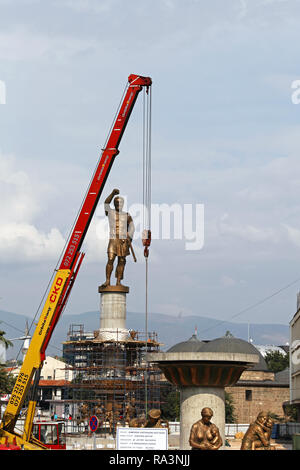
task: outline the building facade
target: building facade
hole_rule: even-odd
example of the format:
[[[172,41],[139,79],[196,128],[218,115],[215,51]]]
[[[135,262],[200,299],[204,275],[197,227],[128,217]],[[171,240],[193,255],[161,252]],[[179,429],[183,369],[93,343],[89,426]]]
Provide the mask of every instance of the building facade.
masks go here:
[[[226,388],[226,392],[230,394],[233,402],[235,413],[235,421],[238,423],[250,423],[254,421],[260,411],[266,411],[283,420],[285,416],[285,407],[289,402],[289,369],[276,373],[269,370],[263,357],[259,352],[260,358],[259,363],[252,369],[243,372],[239,380],[235,386]]]
[[[290,400],[291,404],[297,407],[297,421],[300,421],[300,296],[298,293],[297,311],[294,316],[290,322],[290,372],[291,370],[290,379]]]

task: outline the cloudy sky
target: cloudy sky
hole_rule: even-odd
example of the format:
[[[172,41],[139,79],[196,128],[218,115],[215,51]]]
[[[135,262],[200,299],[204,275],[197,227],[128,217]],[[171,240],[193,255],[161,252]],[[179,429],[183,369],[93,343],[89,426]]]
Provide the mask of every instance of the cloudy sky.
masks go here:
[[[154,204],[176,204],[180,207],[204,205],[204,246],[198,250],[187,250],[186,239],[153,240],[149,262],[149,311],[175,316],[193,314],[226,320],[292,283],[290,287],[237,317],[238,321],[288,324],[296,309],[296,294],[300,287],[300,254],[300,106],[295,99],[295,81],[299,80],[300,4],[297,0],[157,0],[52,0],[0,0],[0,78],[2,85],[2,104],[0,99],[0,309],[34,316],[74,220],[105,140],[129,73],[153,77],[152,156],[152,200]],[[97,310],[99,302],[98,285],[104,281],[106,242],[100,235],[105,227],[102,200],[116,186],[126,196],[129,206],[142,202],[142,99],[136,105],[84,246],[86,256],[65,314]],[[132,287],[127,306],[130,311],[143,312],[145,301],[145,269],[140,240],[135,240],[138,264],[128,259],[125,282]]]

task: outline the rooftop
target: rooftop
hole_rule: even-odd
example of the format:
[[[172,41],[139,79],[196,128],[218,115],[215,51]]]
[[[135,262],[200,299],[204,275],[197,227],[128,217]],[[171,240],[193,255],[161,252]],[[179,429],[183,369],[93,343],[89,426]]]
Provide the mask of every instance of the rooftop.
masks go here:
[[[170,353],[192,352],[197,353],[199,352],[204,353],[218,353],[241,354],[254,354],[258,356],[259,362],[254,365],[253,370],[267,371],[268,369],[266,362],[258,349],[251,343],[241,339],[230,336],[226,336],[208,341],[200,341],[195,334],[189,340],[178,343],[170,348],[167,352]]]

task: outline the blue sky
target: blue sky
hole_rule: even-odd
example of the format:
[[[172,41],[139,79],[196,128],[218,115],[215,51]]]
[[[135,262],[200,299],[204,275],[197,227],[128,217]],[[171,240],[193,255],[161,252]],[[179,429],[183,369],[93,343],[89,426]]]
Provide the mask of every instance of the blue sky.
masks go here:
[[[202,251],[186,251],[184,241],[156,240],[151,248],[150,269],[150,311],[177,316],[190,314],[227,319],[300,277],[299,259],[300,251],[300,162],[299,158],[300,126],[300,107],[291,101],[293,81],[299,79],[300,2],[296,0],[213,0],[209,2],[197,0],[164,0],[148,2],[141,0],[61,0],[44,2],[37,0],[0,0],[0,79],[6,83],[6,105],[0,104],[0,257],[1,309],[33,316],[61,251],[64,240],[72,225],[100,152],[129,74],[134,73],[151,76],[153,80],[152,166],[153,203],[205,204],[205,243]],[[125,134],[103,196],[116,186],[127,196],[129,204],[141,202],[142,174],[141,128],[142,101],[139,99]],[[99,304],[97,288],[104,278],[106,242],[97,240],[95,229],[102,214],[100,205],[85,244],[87,254],[65,314],[96,310]],[[267,302],[239,317],[239,321],[288,323],[295,311],[298,283]],[[127,309],[144,312],[144,265],[141,248],[137,240],[138,265],[128,259],[126,281],[132,287]]]

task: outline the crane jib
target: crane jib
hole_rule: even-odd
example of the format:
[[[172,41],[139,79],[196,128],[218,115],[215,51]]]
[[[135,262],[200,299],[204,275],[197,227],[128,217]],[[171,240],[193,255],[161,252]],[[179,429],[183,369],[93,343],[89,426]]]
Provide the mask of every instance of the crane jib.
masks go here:
[[[128,78],[129,85],[114,123],[101,157],[82,206],[70,238],[60,265],[60,269],[71,269],[76,255],[80,249],[92,218],[115,156],[119,153],[118,148],[121,139],[124,132],[139,92],[145,87],[148,89],[152,82],[149,77],[143,77],[131,74]]]

